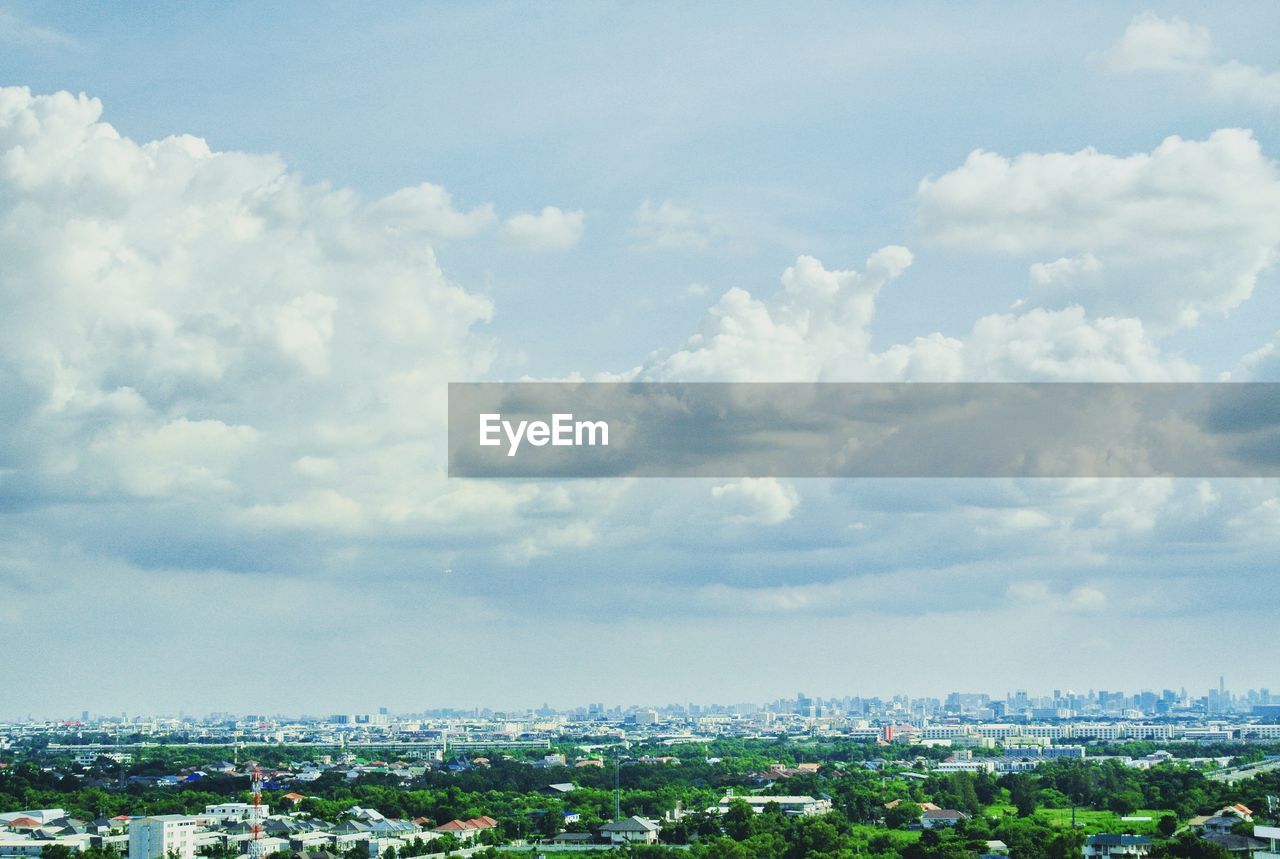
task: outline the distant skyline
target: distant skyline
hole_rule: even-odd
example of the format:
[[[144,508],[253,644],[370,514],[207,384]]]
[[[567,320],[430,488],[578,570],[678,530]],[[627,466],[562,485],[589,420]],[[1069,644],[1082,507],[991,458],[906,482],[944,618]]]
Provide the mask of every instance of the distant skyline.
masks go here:
[[[167,712],[139,711],[126,708],[119,711],[98,710],[90,707],[67,713],[7,715],[0,713],[0,721],[22,721],[32,717],[42,721],[75,721],[88,712],[90,720],[115,720],[124,715],[131,720],[137,718],[192,718],[203,719],[221,715],[240,717],[251,715],[270,717],[324,718],[345,713],[402,716],[438,711],[511,713],[536,712],[548,708],[556,712],[570,712],[600,705],[609,711],[635,709],[770,707],[780,702],[799,700],[802,693],[808,700],[828,702],[853,700],[891,702],[896,700],[945,702],[950,695],[986,696],[993,702],[1005,701],[1023,693],[1032,701],[1052,700],[1055,691],[1064,697],[1096,698],[1102,693],[1133,697],[1148,693],[1159,695],[1167,690],[1193,701],[1210,696],[1222,688],[1231,700],[1245,701],[1259,693],[1265,693],[1269,699],[1258,703],[1280,705],[1280,690],[1273,695],[1269,687],[1233,689],[1223,680],[1221,687],[1217,684],[1201,689],[1185,684],[1178,686],[1147,687],[1132,689],[1082,688],[1010,689],[1002,692],[983,690],[950,690],[939,694],[915,693],[904,690],[880,694],[854,693],[812,694],[801,692],[729,701],[697,700],[681,701],[626,701],[590,700],[553,704],[549,701],[503,707],[481,704],[462,706],[446,703],[398,708],[382,704],[345,708],[319,708],[312,706],[279,711],[259,710],[238,711],[222,708],[198,711],[187,708]]]
[[[52,4],[0,1],[0,650],[0,712],[286,710],[305,700],[337,713],[373,699],[397,709],[604,700],[753,700],[769,689],[872,690],[1066,687],[1161,688],[1227,673],[1236,688],[1279,687],[1280,480],[451,480],[444,475],[446,382],[551,379],[730,381],[1280,381],[1280,19],[1269,2],[841,5],[521,4]]]

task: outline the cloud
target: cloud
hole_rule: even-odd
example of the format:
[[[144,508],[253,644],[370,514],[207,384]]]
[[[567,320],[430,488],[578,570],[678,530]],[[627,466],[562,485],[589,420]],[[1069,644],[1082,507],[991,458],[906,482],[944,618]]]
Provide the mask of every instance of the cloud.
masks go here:
[[[727,226],[718,219],[690,208],[684,207],[667,200],[655,206],[650,200],[645,199],[634,213],[631,233],[641,247],[656,250],[705,251],[728,240],[729,232]]]
[[[1133,18],[1119,41],[1100,56],[1106,67],[1113,72],[1126,73],[1142,71],[1182,71],[1204,67],[1212,53],[1211,36],[1206,28],[1192,25],[1180,18],[1163,19],[1151,11],[1146,11]]]
[[[726,292],[707,313],[699,329],[679,350],[655,353],[629,377],[653,381],[1187,381],[1198,379],[1199,369],[1179,356],[1164,354],[1140,319],[1129,317],[1090,317],[1078,304],[1054,311],[1034,307],[1023,312],[982,316],[963,339],[934,333],[875,352],[871,344],[877,294],[909,268],[913,256],[906,248],[889,245],[868,258],[865,272],[827,270],[817,258],[802,257],[782,274],[782,289],[770,298],[758,298],[737,287]],[[1081,265],[1060,260],[1047,268],[1055,273]]]
[[[415,187],[400,189],[369,205],[367,215],[371,222],[393,235],[421,236],[434,239],[463,238],[472,237],[493,226],[496,222],[493,206],[486,204],[464,212],[454,207],[451,194],[445,188],[429,183],[423,183]]]
[[[76,40],[66,34],[54,29],[34,24],[8,10],[0,9],[0,43],[22,47],[65,47],[77,45]]]
[[[1231,381],[1280,382],[1280,331],[1273,340],[1244,356],[1233,370],[1226,374],[1223,381]]]
[[[508,219],[502,228],[505,239],[514,246],[533,251],[563,251],[574,247],[582,237],[585,226],[585,214],[581,209],[567,212],[552,206],[546,206],[538,214],[522,213]]]
[[[473,377],[486,369],[494,348],[478,330],[492,315],[491,303],[451,282],[439,266],[429,241],[471,235],[493,221],[489,207],[458,211],[445,190],[425,183],[366,204],[349,191],[307,184],[276,157],[214,150],[188,135],[137,144],[103,121],[98,100],[64,93],[36,97],[24,88],[0,89],[0,301],[0,362],[8,381],[0,400],[5,419],[0,435],[26,490],[18,505],[119,495],[181,500],[206,492],[214,521],[240,507],[289,511],[294,524],[310,509],[329,522],[338,506],[316,507],[314,498],[347,498],[375,520],[425,501],[402,463],[434,462],[430,452],[442,449],[444,379]],[[334,463],[328,470],[290,467],[296,461]],[[440,470],[433,464],[422,467],[425,479]]]
[[[1009,597],[1017,602],[1049,608],[1058,611],[1089,614],[1101,612],[1107,607],[1107,595],[1101,590],[1091,585],[1081,585],[1064,592],[1056,592],[1046,582],[1037,580],[1020,580],[1010,584],[1007,591]]]
[[[877,292],[909,267],[913,258],[906,248],[888,245],[868,258],[865,272],[829,270],[816,258],[803,256],[782,274],[782,291],[770,300],[759,300],[738,287],[727,291],[708,312],[699,332],[689,339],[685,348],[666,354],[655,354],[636,374],[645,380],[804,381],[826,380],[855,372],[866,360]]]
[[[1212,61],[1212,40],[1207,28],[1192,25],[1180,18],[1163,18],[1148,10],[1132,19],[1118,43],[1099,55],[1105,69],[1115,73],[1157,72],[1182,74],[1193,84],[1219,98],[1255,104],[1265,108],[1280,108],[1280,72],[1267,72],[1257,66],[1245,65],[1233,59],[1219,64]]]
[[[725,512],[726,519],[735,524],[776,525],[788,520],[801,500],[794,487],[775,478],[746,478],[737,481],[716,486],[711,489],[711,495]]]
[[[1194,324],[1203,311],[1224,312],[1239,306],[1252,295],[1259,274],[1273,264],[1280,241],[1280,173],[1248,130],[1222,129],[1201,141],[1169,137],[1151,152],[1116,157],[1091,148],[1072,153],[1025,153],[1012,158],[979,150],[970,154],[962,166],[937,178],[923,179],[917,190],[917,228],[928,242],[955,248],[1024,257],[1051,254],[1062,258],[1032,266],[1032,276],[1038,288],[1029,303],[1049,306],[1080,302],[1092,313],[1140,317],[1161,329]]]

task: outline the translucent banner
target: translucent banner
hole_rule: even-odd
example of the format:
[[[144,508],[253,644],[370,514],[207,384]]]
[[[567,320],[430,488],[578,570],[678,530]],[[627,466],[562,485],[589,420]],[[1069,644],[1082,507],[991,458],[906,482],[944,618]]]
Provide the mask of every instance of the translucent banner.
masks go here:
[[[1280,476],[1280,384],[995,383],[452,383],[449,387],[449,473],[451,477],[494,478],[713,477],[1231,477]]]

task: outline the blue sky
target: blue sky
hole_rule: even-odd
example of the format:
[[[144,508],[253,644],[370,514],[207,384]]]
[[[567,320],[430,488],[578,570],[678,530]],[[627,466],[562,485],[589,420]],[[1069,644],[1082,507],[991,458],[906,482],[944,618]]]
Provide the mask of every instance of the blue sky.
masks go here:
[[[835,483],[805,481],[462,485],[442,479],[440,396],[447,380],[516,378],[1184,380],[1276,378],[1279,247],[1280,18],[1268,4],[739,4],[277,4],[85,5],[0,3],[0,84],[14,87],[0,103],[0,299],[5,302],[6,440],[0,474],[0,643],[51,672],[1,713],[167,708],[321,709],[359,706],[514,705],[591,700],[763,699],[800,684],[813,695],[1025,686],[1209,684],[1224,667],[1210,645],[1228,628],[1255,657],[1238,681],[1280,687],[1262,667],[1280,654],[1264,632],[1278,603],[1270,565],[1280,533],[1274,482]],[[307,680],[287,696],[267,682],[245,684],[191,628],[256,637]],[[764,623],[779,643],[815,654],[808,665],[734,649]],[[1247,608],[1205,611],[1202,587],[1254,593]],[[147,671],[187,665],[192,681],[160,686]],[[435,679],[461,666],[482,671],[469,686]],[[962,657],[949,643],[977,628],[988,634]]]

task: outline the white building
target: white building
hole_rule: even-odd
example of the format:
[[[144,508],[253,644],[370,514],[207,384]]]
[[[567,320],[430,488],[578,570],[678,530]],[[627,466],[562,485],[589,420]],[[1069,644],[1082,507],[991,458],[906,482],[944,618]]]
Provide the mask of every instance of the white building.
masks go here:
[[[54,820],[67,816],[65,810],[61,808],[50,808],[4,813],[0,815],[0,825],[22,818],[29,818],[35,820],[41,824],[46,824]]]
[[[0,833],[0,857],[40,857],[46,846],[65,846],[73,852],[81,852],[89,846],[90,836],[86,835],[68,836],[59,837],[51,840],[39,839],[34,839],[27,836],[5,833]]]
[[[1255,859],[1280,859],[1280,826],[1265,826],[1259,825],[1254,827],[1254,837],[1268,842],[1268,847],[1264,850],[1253,853]]]
[[[1082,855],[1088,859],[1109,859],[1109,857],[1118,857],[1145,856],[1149,854],[1154,843],[1146,837],[1127,834],[1096,834],[1088,837],[1082,849]]]
[[[995,771],[995,763],[988,759],[960,759],[944,761],[937,765],[936,771],[943,773],[963,772],[980,773],[984,772],[989,773]]]
[[[270,815],[270,806],[266,804],[259,806],[255,811],[255,807],[249,803],[233,802],[205,806],[204,816],[214,819],[224,824],[256,819],[260,821],[264,820]]]
[[[633,816],[626,819],[605,824],[599,830],[601,836],[607,838],[610,844],[644,843],[651,844],[657,843],[660,826],[652,821],[638,816]]]
[[[778,795],[772,796],[736,796],[728,793],[712,811],[722,813],[727,813],[732,802],[738,800],[746,802],[755,813],[761,813],[770,803],[776,803],[784,813],[801,816],[810,816],[824,814],[832,810],[831,800],[819,799],[807,795],[801,796]]]
[[[129,859],[166,859],[174,853],[180,859],[195,859],[197,818],[181,815],[158,815],[133,821],[129,828]]]

